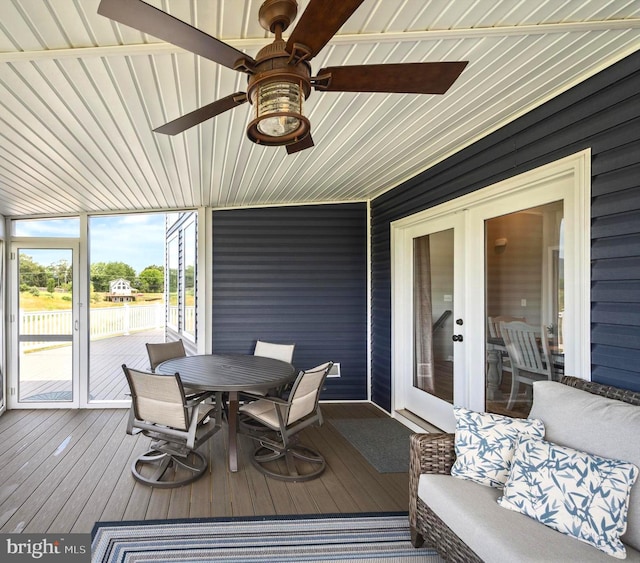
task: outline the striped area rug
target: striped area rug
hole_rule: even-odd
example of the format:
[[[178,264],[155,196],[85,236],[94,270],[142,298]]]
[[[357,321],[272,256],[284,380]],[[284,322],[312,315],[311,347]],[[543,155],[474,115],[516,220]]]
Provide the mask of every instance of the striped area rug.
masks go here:
[[[415,549],[411,546],[407,513],[399,514],[312,516],[290,518],[286,517],[152,521],[130,523],[124,522],[96,523],[92,533],[92,563],[228,562],[323,562],[346,561],[354,562],[439,563],[443,560],[430,548]]]

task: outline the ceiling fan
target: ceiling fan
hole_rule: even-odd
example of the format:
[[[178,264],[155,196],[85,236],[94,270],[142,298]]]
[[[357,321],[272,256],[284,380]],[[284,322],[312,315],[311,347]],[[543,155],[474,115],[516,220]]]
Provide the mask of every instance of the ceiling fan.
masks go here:
[[[444,94],[455,81],[468,62],[382,64],[328,67],[320,69],[316,76],[312,76],[310,62],[365,0],[311,0],[286,42],[281,36],[297,15],[297,0],[264,0],[258,14],[260,25],[266,30],[275,34],[275,40],[260,50],[254,58],[141,0],[102,0],[97,10],[100,14],[248,75],[247,92],[237,92],[206,105],[157,128],[155,132],[174,135],[246,102],[254,106],[253,117],[247,128],[248,138],[256,143],[271,146],[286,145],[287,152],[291,154],[313,146],[309,121],[302,113],[303,103],[313,89],[323,91]]]

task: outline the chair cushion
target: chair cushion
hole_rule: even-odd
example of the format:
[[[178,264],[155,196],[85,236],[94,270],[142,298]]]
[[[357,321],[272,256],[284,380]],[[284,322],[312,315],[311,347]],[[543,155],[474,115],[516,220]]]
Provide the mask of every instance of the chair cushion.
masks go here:
[[[502,496],[498,501],[501,506],[527,515],[556,530],[590,544],[617,558],[625,558],[626,553],[620,537],[626,529],[629,492],[638,475],[638,468],[630,463],[597,456],[528,436],[519,436],[512,463],[512,468]]]
[[[254,351],[254,355],[271,358],[291,363],[293,356],[295,344],[278,344],[257,340]]]
[[[572,537],[560,533],[522,514],[504,509],[496,503],[501,491],[495,488],[481,486],[476,483],[440,474],[422,474],[419,481],[418,495],[444,522],[448,527],[482,559],[494,563],[508,563],[575,562],[585,563],[614,561],[612,557],[593,547]],[[640,552],[627,546],[627,562],[640,563]]]
[[[276,405],[272,402],[268,400],[258,400],[242,405],[239,409],[239,411],[252,417],[269,427],[275,430],[279,430],[280,426],[276,409]]]
[[[488,486],[502,488],[507,480],[517,437],[522,433],[542,438],[544,434],[544,426],[541,420],[516,419],[496,414],[475,412],[461,407],[453,407],[456,419],[455,442],[456,460],[451,471],[452,476],[473,481]]]
[[[640,407],[600,396],[556,382],[536,382],[533,387],[533,404],[529,417],[543,419],[545,426],[545,440],[603,457],[627,461],[640,468]],[[640,486],[637,484],[632,487],[629,504],[627,532],[621,537],[624,543],[640,551]]]

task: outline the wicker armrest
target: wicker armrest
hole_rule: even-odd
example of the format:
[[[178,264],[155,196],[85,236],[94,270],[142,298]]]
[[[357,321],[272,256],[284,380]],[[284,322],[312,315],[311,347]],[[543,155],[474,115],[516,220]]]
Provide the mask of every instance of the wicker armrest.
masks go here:
[[[416,526],[416,520],[418,485],[420,475],[424,473],[449,474],[455,459],[454,434],[438,433],[414,434],[410,436],[410,446],[409,489],[410,493],[409,502],[409,519],[412,526]]]
[[[436,433],[430,433],[428,434],[415,434],[411,435],[410,446],[410,457],[411,473],[415,470],[417,474],[426,473],[434,473],[449,474],[455,459],[454,438],[454,434]]]

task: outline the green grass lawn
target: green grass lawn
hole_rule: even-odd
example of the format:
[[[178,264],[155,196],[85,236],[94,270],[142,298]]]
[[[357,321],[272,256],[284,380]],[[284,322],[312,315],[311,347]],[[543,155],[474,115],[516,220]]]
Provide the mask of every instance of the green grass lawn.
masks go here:
[[[44,311],[67,310],[72,309],[71,293],[57,293],[59,292],[50,293],[41,290],[40,295],[34,295],[28,291],[20,292],[20,310],[25,311]],[[129,303],[130,306],[142,306],[160,303],[163,303],[164,297],[162,293],[146,293],[137,295],[136,300]],[[104,293],[92,293],[90,308],[103,308],[122,307],[123,303],[115,303],[104,300]]]

